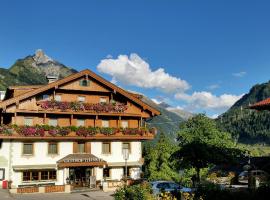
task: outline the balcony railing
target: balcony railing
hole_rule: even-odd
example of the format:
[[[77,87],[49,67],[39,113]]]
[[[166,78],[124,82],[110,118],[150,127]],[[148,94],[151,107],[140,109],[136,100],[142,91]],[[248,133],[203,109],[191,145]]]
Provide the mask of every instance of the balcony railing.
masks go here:
[[[0,126],[0,136],[8,136],[12,137],[13,136],[25,138],[29,137],[33,138],[34,137],[55,137],[70,138],[68,137],[77,138],[105,137],[122,136],[126,137],[129,136],[150,137],[154,137],[156,133],[156,128],[147,128],[143,127],[139,128],[114,128],[92,127],[76,127],[72,126],[66,127],[55,127],[46,125],[36,126],[17,126],[13,125],[11,126]]]
[[[41,109],[46,110],[53,110],[68,111],[72,111],[76,112],[83,111],[93,112],[100,113],[123,113],[127,110],[128,106],[125,104],[119,102],[105,103],[95,103],[97,104],[92,103],[74,102],[66,102],[60,101],[49,100],[45,101],[41,101],[37,102]]]

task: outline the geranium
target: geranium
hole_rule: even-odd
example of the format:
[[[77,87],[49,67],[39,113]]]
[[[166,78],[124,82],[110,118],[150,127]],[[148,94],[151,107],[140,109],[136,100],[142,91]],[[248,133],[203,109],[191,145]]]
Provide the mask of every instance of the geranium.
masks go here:
[[[41,108],[44,109],[59,109],[63,111],[70,109],[74,111],[84,111],[84,110],[96,112],[115,112],[119,113],[124,112],[126,111],[128,107],[124,104],[119,102],[107,103],[98,103],[94,104],[90,103],[74,102],[60,102],[52,100],[50,101],[42,101],[40,104]]]
[[[18,126],[17,131],[20,135],[27,136],[39,136],[43,137],[45,134],[45,132],[43,128],[37,127],[31,127],[25,126],[27,127],[19,127]]]
[[[84,136],[84,137],[88,136],[88,130],[85,128],[82,127],[80,128],[76,131],[76,134],[79,136]]]
[[[59,131],[58,129],[51,129],[47,132],[52,136],[57,136],[57,135]]]
[[[70,109],[70,103],[66,102],[59,102],[58,106],[58,110],[59,109],[63,111]]]
[[[137,128],[125,128],[123,131],[124,134],[127,135],[143,135],[144,134],[146,130],[144,129],[141,130]]]
[[[116,133],[116,129],[107,127],[102,127],[104,128],[100,128],[100,133],[101,133],[105,135],[112,135]]]
[[[64,136],[68,135],[69,134],[71,130],[70,129],[66,127],[61,127],[63,128],[59,128],[58,133],[59,135]]]

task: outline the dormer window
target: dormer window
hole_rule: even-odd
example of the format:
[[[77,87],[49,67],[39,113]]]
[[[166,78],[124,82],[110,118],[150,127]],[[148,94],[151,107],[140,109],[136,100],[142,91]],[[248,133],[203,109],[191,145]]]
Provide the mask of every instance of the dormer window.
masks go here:
[[[84,80],[80,80],[79,84],[80,82],[80,86],[84,86],[85,87],[90,85],[90,81],[89,80],[83,79]]]

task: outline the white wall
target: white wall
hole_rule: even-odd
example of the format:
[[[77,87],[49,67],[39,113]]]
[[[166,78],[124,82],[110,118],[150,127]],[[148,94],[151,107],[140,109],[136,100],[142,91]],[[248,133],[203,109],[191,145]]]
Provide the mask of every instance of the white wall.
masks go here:
[[[10,144],[8,140],[3,140],[1,144],[0,145],[0,168],[4,168],[5,170],[5,180],[9,180],[9,156],[10,148]],[[0,186],[2,186],[2,181],[0,181]]]
[[[56,162],[67,155],[72,153],[73,151],[73,143],[71,142],[59,142],[58,145],[58,154],[56,155],[48,155],[48,142],[34,142],[34,154],[30,156],[22,155],[23,143],[18,141],[15,141],[11,143],[12,149],[11,157],[12,156],[11,162],[11,166],[24,165],[45,165],[56,164]],[[13,181],[12,185],[13,187],[17,187],[19,185],[26,185],[31,183],[23,183],[22,180],[22,172],[20,171],[16,171],[12,170],[11,180]],[[66,176],[64,175],[63,174],[63,170],[61,170],[63,169],[57,170],[57,180],[55,183],[56,185],[60,185],[64,184]]]
[[[122,154],[122,142],[118,141],[120,142],[111,142],[111,154],[102,154],[102,142],[91,142],[91,150],[92,154],[98,157],[103,159],[108,162],[125,162],[125,161]],[[141,146],[141,142],[131,142],[131,154],[129,154],[129,160],[128,158],[127,162],[137,162],[141,159],[142,155]]]
[[[12,180],[12,187],[16,187],[19,185],[28,184],[30,183],[22,183],[22,172],[13,170],[12,166],[23,165],[45,165],[56,164],[56,162],[64,157],[69,154],[73,154],[73,142],[64,141],[58,143],[58,155],[48,155],[48,142],[40,141],[34,142],[34,155],[28,156],[22,155],[23,143],[19,141],[12,141],[10,144],[9,140],[4,140],[0,149],[0,168],[5,168],[5,179]],[[92,154],[98,157],[103,159],[109,163],[120,162],[126,162],[123,158],[122,151],[122,142],[117,141],[115,142],[111,142],[111,154],[106,155],[102,154],[102,142],[91,142],[91,150]],[[138,162],[141,158],[142,154],[141,147],[141,142],[131,142],[131,152],[129,156],[128,162]],[[65,180],[68,175],[67,169],[63,171],[62,169],[57,169],[57,180],[54,184],[60,185],[64,184]],[[111,179],[116,179],[120,180],[123,176],[123,171],[124,163],[122,167],[115,167],[111,169]],[[134,167],[131,171],[131,177],[135,179],[139,178],[140,172],[140,168]],[[103,168],[96,168],[96,176],[97,180],[103,180]],[[11,170],[9,170],[9,165],[10,167]]]

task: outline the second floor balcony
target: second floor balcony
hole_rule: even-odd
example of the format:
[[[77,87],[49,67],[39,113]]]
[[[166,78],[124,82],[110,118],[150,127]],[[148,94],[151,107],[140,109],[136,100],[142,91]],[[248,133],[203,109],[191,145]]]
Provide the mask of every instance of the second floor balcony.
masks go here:
[[[5,139],[5,138],[14,139],[50,139],[73,140],[113,140],[117,139],[132,140],[146,140],[153,139],[157,132],[155,128],[148,128],[144,127],[138,128],[127,128],[93,127],[77,127],[73,126],[65,127],[54,127],[46,125],[34,126],[18,126],[12,125],[10,126],[0,126],[0,138]]]
[[[102,103],[94,103],[74,102],[67,102],[51,100],[47,100],[45,101],[41,101],[37,102],[37,103],[42,110],[48,110],[48,111],[52,110],[56,110],[65,112],[68,111],[77,112],[81,112],[86,111],[84,112],[104,113],[123,113],[129,108],[126,104],[118,102]]]

